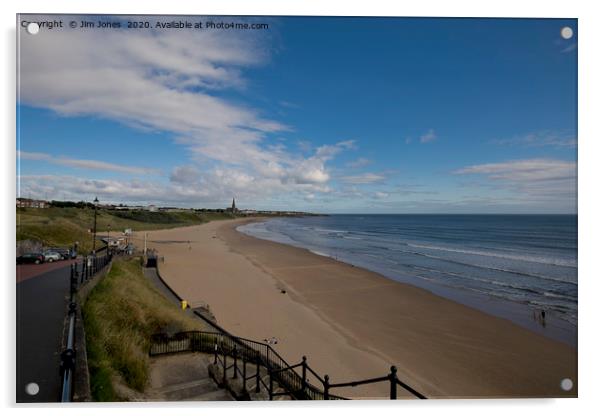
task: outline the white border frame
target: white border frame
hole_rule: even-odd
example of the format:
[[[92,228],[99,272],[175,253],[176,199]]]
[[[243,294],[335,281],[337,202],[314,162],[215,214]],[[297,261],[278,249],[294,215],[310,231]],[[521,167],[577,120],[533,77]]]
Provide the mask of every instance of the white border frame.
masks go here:
[[[593,413],[600,384],[600,313],[597,308],[602,292],[596,260],[600,245],[598,238],[602,233],[600,225],[600,157],[600,92],[602,23],[593,1],[563,1],[527,2],[523,0],[509,0],[496,2],[461,0],[431,0],[397,3],[380,0],[371,0],[364,2],[336,0],[290,0],[286,1],[266,0],[205,0],[198,2],[179,0],[132,2],[118,1],[30,0],[25,3],[8,4],[2,1],[0,18],[3,31],[1,68],[4,93],[1,115],[5,133],[1,154],[3,187],[0,215],[5,236],[0,241],[0,261],[3,269],[4,299],[5,336],[1,345],[3,361],[0,391],[2,405],[13,409],[26,407],[34,413],[61,414],[67,410],[62,405],[32,406],[15,405],[15,345],[14,338],[15,328],[14,243],[15,211],[13,204],[16,190],[15,181],[15,46],[16,42],[15,13],[70,13],[250,15],[398,16],[497,17],[559,17],[579,19],[579,143],[578,151],[579,199],[579,399],[523,400],[449,400],[424,403],[355,402],[351,404],[329,403],[238,403],[234,406],[223,403],[198,404],[104,404],[72,405],[78,413],[83,407],[95,414],[103,414],[109,410],[118,414],[141,413],[162,415],[168,412],[252,413],[285,412],[290,415],[304,415],[308,412],[330,413],[342,410],[352,415],[359,415],[373,409],[382,412],[398,412],[405,411],[434,414],[443,412],[466,415],[505,415],[524,411],[550,414]]]

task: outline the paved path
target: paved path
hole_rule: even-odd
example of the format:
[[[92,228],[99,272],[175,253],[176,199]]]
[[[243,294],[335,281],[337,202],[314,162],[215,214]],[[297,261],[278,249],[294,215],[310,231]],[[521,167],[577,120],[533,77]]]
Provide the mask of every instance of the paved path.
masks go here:
[[[180,308],[181,303],[180,299],[173,293],[159,277],[155,268],[151,268],[143,267],[143,273],[149,280],[159,291],[162,294],[169,300],[174,303]],[[214,331],[215,328],[203,320],[197,317],[194,312],[196,310],[189,308],[184,312],[194,319],[198,319],[201,324],[201,330]]]
[[[16,367],[17,371],[16,402],[56,402],[60,400],[61,385],[59,368],[60,364],[60,354],[64,321],[66,313],[68,299],[70,270],[68,262],[62,262],[64,267],[51,270],[37,276],[33,276],[17,283],[17,360]],[[25,386],[31,382],[39,384],[39,393],[33,397],[25,392]]]
[[[65,267],[75,262],[77,260],[74,259],[70,260],[65,260],[37,265],[33,264],[16,265],[16,269],[17,283],[40,275],[53,270]]]

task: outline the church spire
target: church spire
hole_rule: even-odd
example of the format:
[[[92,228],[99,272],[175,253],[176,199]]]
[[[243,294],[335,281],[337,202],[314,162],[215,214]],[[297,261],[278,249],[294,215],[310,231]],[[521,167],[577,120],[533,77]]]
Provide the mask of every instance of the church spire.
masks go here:
[[[236,211],[235,199],[233,197],[232,206],[232,208],[231,206],[233,212]]]

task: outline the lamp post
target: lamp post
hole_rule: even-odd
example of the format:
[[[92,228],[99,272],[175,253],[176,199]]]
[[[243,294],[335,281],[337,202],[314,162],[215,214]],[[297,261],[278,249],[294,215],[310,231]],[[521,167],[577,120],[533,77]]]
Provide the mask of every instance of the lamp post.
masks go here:
[[[107,252],[110,256],[111,249],[111,245],[110,234],[111,225],[109,224],[107,225],[108,229],[107,244]]]
[[[97,227],[97,207],[99,202],[97,197],[96,196],[93,202],[94,202],[94,219],[93,238],[93,250],[91,251],[95,252],[96,237]]]

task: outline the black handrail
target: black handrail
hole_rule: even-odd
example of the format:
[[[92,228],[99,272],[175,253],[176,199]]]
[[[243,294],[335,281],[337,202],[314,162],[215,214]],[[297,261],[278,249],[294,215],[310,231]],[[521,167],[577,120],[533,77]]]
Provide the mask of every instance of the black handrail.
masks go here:
[[[347,387],[355,387],[360,385],[369,384],[380,382],[387,381],[391,378],[387,375],[382,377],[375,378],[349,382],[342,383],[330,384],[329,385],[330,388]]]
[[[275,370],[273,370],[273,374],[274,372],[275,374],[280,372],[292,370],[298,367],[303,365],[303,362],[300,362],[300,363],[283,368]]]
[[[324,383],[324,379],[310,367],[306,365],[305,367],[307,371],[308,370],[309,370],[311,374],[319,380],[322,384]]]
[[[418,398],[424,400],[428,398],[411,387],[401,381],[397,379],[395,383],[408,391]]]
[[[290,366],[270,345],[263,343],[218,332],[200,331],[191,331],[178,333],[170,337],[164,334],[157,334],[152,337],[149,352],[151,356],[170,353],[193,351],[200,351],[214,354],[214,364],[220,363],[223,371],[222,376],[224,385],[227,378],[226,372],[233,367],[233,379],[240,373],[243,378],[243,387],[246,391],[246,381],[252,377],[246,377],[246,363],[251,362],[257,366],[255,376],[257,393],[261,383],[268,392],[270,400],[279,395],[289,395],[292,399],[319,400],[347,399],[343,397],[331,394],[330,390],[334,388],[349,387],[389,381],[390,385],[390,399],[397,399],[397,386],[400,386],[419,399],[426,399],[426,397],[398,379],[396,366],[392,366],[389,374],[385,376],[362,380],[331,384],[328,374],[321,378],[308,364],[305,355],[300,363]],[[307,377],[307,370],[322,384],[322,390],[308,382]],[[260,366],[267,369],[269,380],[267,385],[260,376],[259,371]],[[282,388],[283,392],[274,393],[274,381]],[[233,358],[233,363],[228,366],[227,361],[228,356]],[[243,369],[238,369],[238,359],[242,360]],[[302,371],[301,376],[294,370],[300,367]]]
[[[60,366],[61,378],[61,402],[71,402],[73,394],[73,383],[76,357],[75,338],[75,332],[77,304],[76,294],[80,287],[108,264],[111,260],[112,256],[109,254],[101,257],[87,258],[85,256],[81,264],[81,271],[78,272],[77,262],[70,264],[70,299],[68,312],[69,324],[67,334],[66,348],[62,351],[60,356],[61,362]]]
[[[77,306],[75,302],[71,301],[69,305],[69,321],[68,338],[66,348],[60,355],[61,360],[62,378],[61,402],[71,402],[73,381],[73,374],[75,367],[75,350],[74,346],[75,330],[76,308]]]
[[[390,383],[390,399],[394,400],[397,399],[397,386],[400,386],[419,399],[427,399],[426,397],[397,378],[397,369],[394,365],[390,367],[391,372],[386,376],[375,378],[349,382],[332,384],[326,383],[328,390],[332,388],[349,387],[355,387],[361,385],[377,383],[387,381]],[[325,376],[325,380],[328,381],[328,376]]]
[[[171,337],[162,334],[158,334],[152,337],[149,353],[152,356],[160,354],[190,351],[203,351],[223,356],[223,352],[231,356],[235,346],[238,355],[246,361],[257,363],[269,371],[290,367],[288,363],[267,344],[245,339],[238,339],[232,336],[214,332],[192,331],[179,333]],[[313,397],[323,395],[319,389],[308,383],[303,383],[303,379],[294,371],[273,372],[272,377],[295,398],[306,399],[322,399],[322,397]],[[268,389],[270,388],[261,380],[262,384]],[[206,339],[211,339],[215,341],[210,343]],[[220,359],[220,363],[224,360]]]

